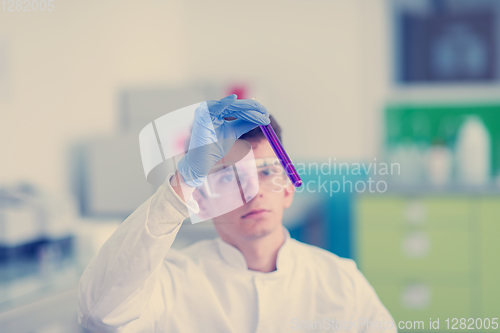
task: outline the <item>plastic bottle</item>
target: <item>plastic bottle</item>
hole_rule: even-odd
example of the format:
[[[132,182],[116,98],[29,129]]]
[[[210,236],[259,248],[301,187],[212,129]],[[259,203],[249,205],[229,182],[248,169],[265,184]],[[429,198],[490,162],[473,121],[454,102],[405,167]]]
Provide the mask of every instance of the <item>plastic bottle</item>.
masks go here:
[[[453,154],[451,150],[447,146],[440,142],[437,142],[430,147],[427,153],[427,167],[428,179],[431,185],[437,187],[449,185],[452,177]]]
[[[490,137],[488,132],[481,119],[477,116],[467,116],[464,122],[458,133],[456,148],[457,177],[460,184],[467,186],[479,186],[487,184],[490,176]]]

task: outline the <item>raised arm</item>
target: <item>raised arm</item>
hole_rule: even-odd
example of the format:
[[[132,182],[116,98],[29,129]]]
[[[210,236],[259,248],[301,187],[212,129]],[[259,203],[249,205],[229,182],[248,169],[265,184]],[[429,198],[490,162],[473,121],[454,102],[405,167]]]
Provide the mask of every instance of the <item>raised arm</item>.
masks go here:
[[[167,183],[159,188],[155,194],[128,217],[103,246],[96,257],[90,263],[84,272],[80,281],[78,297],[79,313],[79,321],[84,327],[94,330],[105,331],[114,331],[118,328],[138,319],[151,297],[158,279],[159,269],[166,254],[169,250],[175,238],[183,220],[189,216],[188,207]],[[196,206],[190,208],[196,210]]]

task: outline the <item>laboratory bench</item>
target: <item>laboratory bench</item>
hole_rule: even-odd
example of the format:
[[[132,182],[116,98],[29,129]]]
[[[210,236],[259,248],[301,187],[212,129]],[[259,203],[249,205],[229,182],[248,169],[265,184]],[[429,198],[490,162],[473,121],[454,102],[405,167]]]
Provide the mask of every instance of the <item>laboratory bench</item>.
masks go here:
[[[55,241],[36,241],[16,247],[9,247],[1,246],[0,251],[0,333],[83,333],[90,332],[78,324],[77,289],[80,278],[86,266],[92,257],[96,255],[98,251],[107,238],[115,231],[121,221],[116,219],[78,219],[73,236]]]
[[[89,332],[77,324],[77,306],[76,299],[78,282],[82,271],[75,265],[69,264],[46,275],[32,274],[21,276],[13,280],[0,282],[0,332],[25,333],[60,333],[78,333]]]

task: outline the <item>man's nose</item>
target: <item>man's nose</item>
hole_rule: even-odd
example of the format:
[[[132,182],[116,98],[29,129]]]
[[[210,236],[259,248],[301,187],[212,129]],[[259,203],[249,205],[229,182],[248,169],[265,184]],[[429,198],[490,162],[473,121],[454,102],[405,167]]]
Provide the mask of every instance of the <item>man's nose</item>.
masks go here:
[[[248,202],[253,199],[253,198],[262,194],[261,191],[261,187],[260,189],[258,177],[250,177],[248,180],[246,185],[243,190],[244,190],[244,197],[246,202]]]

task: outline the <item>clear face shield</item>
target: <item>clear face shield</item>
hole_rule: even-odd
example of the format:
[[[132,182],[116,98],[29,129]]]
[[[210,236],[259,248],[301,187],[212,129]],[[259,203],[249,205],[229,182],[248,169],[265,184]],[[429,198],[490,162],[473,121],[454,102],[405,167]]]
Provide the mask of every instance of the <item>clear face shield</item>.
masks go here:
[[[210,198],[217,198],[238,192],[245,198],[253,198],[256,194],[256,190],[263,186],[267,189],[280,191],[284,187],[286,187],[286,182],[283,184],[285,177],[284,171],[277,158],[259,158],[252,161],[251,160],[235,164],[235,168],[231,166],[222,166],[215,170],[209,176],[201,188],[196,190],[203,191],[204,195]]]
[[[200,213],[197,215],[192,214],[191,219],[192,223],[196,223],[217,217],[232,211],[244,205],[257,196],[260,190],[279,192],[288,186],[288,179],[279,161],[276,157],[264,158],[255,158],[249,142],[238,140],[228,154],[212,168],[203,185],[197,188],[193,196],[200,206]],[[238,158],[246,152],[247,152],[242,158]]]
[[[195,223],[211,219],[228,213],[244,205],[253,199],[259,193],[260,187],[264,191],[281,191],[288,186],[288,179],[276,157],[270,158],[255,158],[250,142],[242,140],[222,140],[217,141],[217,146],[232,145],[228,153],[212,167],[203,184],[196,189],[193,196],[200,206],[199,214],[190,213],[191,222]],[[168,176],[176,172],[178,163],[187,151],[186,143],[189,138],[196,108],[201,104],[197,103],[169,113],[157,119],[143,128],[139,136],[139,140],[142,162],[145,175],[148,182],[156,186],[165,186]],[[197,156],[197,149],[209,149],[213,142],[206,145],[190,149],[190,153]]]

